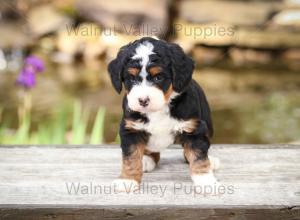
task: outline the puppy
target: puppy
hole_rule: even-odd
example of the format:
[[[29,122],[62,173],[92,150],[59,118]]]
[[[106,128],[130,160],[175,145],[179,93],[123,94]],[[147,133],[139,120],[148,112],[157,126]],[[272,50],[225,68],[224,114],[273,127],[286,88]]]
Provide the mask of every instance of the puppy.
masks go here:
[[[185,159],[189,164],[191,177],[195,185],[215,184],[216,180],[212,171],[216,165],[208,157],[208,150],[210,146],[210,139],[213,134],[213,128],[209,106],[204,93],[200,86],[192,78],[194,64],[193,60],[185,54],[180,46],[160,40],[144,37],[121,48],[116,58],[109,63],[108,68],[113,87],[119,94],[124,84],[125,94],[123,101],[123,116],[120,125],[120,132],[122,155],[122,169],[120,178],[114,181],[118,191],[124,191],[127,185],[139,185],[144,172],[151,172],[160,160],[160,152],[171,144],[180,143],[183,147]]]

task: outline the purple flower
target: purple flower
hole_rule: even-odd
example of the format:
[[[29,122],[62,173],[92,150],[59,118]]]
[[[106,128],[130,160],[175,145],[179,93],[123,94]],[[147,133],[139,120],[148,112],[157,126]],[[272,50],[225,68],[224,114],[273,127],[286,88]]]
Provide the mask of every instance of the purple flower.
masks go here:
[[[43,61],[38,58],[33,56],[30,56],[25,59],[24,65],[16,81],[16,83],[24,87],[29,89],[35,86],[36,84],[36,74],[41,72],[44,70],[44,66]]]
[[[20,73],[16,81],[17,83],[18,84],[24,86],[26,88],[31,88],[35,86],[36,82],[35,76],[35,72],[31,69],[27,68],[24,68]]]
[[[44,71],[44,64],[42,60],[37,57],[33,56],[28,56],[25,60],[25,66],[29,65],[33,67],[36,71],[36,73],[39,73]]]

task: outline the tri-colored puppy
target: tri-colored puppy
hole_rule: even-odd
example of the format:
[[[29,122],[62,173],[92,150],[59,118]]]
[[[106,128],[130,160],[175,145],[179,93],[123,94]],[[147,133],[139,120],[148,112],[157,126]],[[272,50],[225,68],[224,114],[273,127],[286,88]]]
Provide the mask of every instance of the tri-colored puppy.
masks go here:
[[[208,158],[208,150],[210,146],[210,138],[213,134],[213,128],[210,113],[210,109],[204,93],[200,86],[192,78],[194,64],[193,60],[185,54],[181,48],[176,44],[147,37],[135,41],[121,48],[116,59],[110,62],[108,69],[112,83],[117,92],[121,93],[123,83],[126,92],[123,100],[123,116],[120,126],[120,134],[123,157],[122,169],[120,178],[114,181],[120,191],[124,191],[127,184],[140,184],[143,173],[152,171],[159,161],[161,150],[176,142],[182,144],[184,151],[184,155],[190,166],[190,173],[195,185],[214,184],[216,180],[212,171],[215,166],[214,162]]]

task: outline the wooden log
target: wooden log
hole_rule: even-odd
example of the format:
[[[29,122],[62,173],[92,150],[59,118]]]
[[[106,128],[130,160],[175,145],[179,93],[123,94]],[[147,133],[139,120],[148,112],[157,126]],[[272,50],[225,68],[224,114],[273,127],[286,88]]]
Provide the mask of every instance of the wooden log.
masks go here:
[[[181,148],[177,146],[168,149],[162,153],[162,158],[158,166],[153,172],[144,174],[141,188],[130,193],[117,193],[111,184],[112,180],[119,176],[121,161],[121,152],[118,147],[106,146],[0,146],[0,219],[8,220],[25,219],[167,219],[300,219],[300,145],[212,145],[210,154],[219,158],[221,162],[221,168],[214,173],[221,184],[212,188],[194,188],[190,179],[187,165],[184,161]]]

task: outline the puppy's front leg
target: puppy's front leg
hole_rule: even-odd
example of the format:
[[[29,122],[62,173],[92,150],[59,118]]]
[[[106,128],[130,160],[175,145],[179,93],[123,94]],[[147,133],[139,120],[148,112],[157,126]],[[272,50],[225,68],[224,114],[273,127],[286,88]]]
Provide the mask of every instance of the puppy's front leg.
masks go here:
[[[149,172],[153,171],[156,166],[158,163],[160,159],[160,153],[158,152],[152,152],[148,150],[146,150],[144,151],[143,162],[143,172]]]
[[[120,177],[116,180],[112,181],[115,186],[117,191],[122,192],[129,192],[139,188],[139,184],[140,184],[143,172],[142,164],[142,160],[144,152],[145,146],[144,144],[132,144],[130,145],[122,146],[122,168]]]
[[[191,177],[195,185],[205,186],[208,185],[213,186],[211,185],[217,184],[217,180],[214,176],[213,171],[214,168],[218,167],[217,160],[215,164],[213,160],[210,160],[207,154],[209,146],[209,142],[206,138],[206,137],[201,138],[197,137],[193,137],[184,143],[183,142],[184,151],[184,155],[186,159],[189,163]]]

